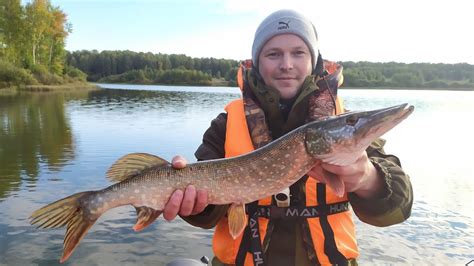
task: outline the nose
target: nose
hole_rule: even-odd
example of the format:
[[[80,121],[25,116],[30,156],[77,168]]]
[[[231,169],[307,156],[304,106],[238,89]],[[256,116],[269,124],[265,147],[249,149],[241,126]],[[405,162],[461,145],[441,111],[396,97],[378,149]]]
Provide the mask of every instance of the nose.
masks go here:
[[[293,69],[293,64],[291,56],[287,54],[283,54],[282,58],[281,56],[280,66],[280,70],[285,71],[287,71]]]

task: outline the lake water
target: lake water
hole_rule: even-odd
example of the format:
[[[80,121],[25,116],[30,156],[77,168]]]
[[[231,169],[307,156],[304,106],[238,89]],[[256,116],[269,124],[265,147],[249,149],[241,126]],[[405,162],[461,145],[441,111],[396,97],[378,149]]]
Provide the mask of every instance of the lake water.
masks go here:
[[[105,171],[119,157],[130,152],[146,152],[156,154],[168,160],[179,153],[194,161],[193,154],[210,122],[222,109],[226,103],[239,97],[238,88],[223,88],[119,85],[103,84],[107,89],[97,91],[68,93],[23,93],[0,96],[0,265],[56,265],[62,253],[64,229],[38,230],[28,224],[28,218],[32,211],[46,204],[79,191],[99,189],[111,184],[104,176]],[[349,110],[363,110],[379,108],[406,102],[415,106],[414,114],[383,137],[388,140],[386,151],[400,157],[405,170],[410,174],[414,189],[415,200],[411,217],[404,223],[386,228],[377,228],[357,221],[357,236],[361,252],[360,264],[438,264],[463,265],[474,259],[474,192],[474,171],[472,124],[474,113],[474,92],[386,90],[355,90],[341,89],[340,94]],[[73,265],[161,265],[177,257],[199,258],[204,255],[212,258],[211,243],[212,231],[193,227],[180,220],[169,222],[160,219],[139,234],[131,230],[136,218],[133,206],[126,206],[112,210],[101,217],[66,263]]]

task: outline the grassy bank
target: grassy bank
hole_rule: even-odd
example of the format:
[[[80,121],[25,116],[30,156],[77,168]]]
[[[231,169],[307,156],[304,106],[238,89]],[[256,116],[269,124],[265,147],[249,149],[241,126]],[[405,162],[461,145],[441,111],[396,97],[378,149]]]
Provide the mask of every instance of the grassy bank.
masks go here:
[[[5,88],[0,88],[0,96],[4,96],[15,95],[17,92],[17,88],[13,87],[3,87]]]
[[[27,85],[19,86],[17,90],[34,92],[57,91],[64,90],[62,91],[75,90],[93,90],[100,89],[100,87],[96,85],[90,83],[82,82],[74,82],[76,83],[72,83],[53,85],[44,85],[40,84],[34,85]]]
[[[78,69],[71,67],[66,67],[61,75],[59,75],[51,72],[45,67],[41,65],[34,65],[27,69],[26,68],[22,68],[4,60],[0,60],[0,89],[4,95],[8,91],[46,91],[69,90],[85,90],[98,89],[98,87],[86,81],[86,74]]]

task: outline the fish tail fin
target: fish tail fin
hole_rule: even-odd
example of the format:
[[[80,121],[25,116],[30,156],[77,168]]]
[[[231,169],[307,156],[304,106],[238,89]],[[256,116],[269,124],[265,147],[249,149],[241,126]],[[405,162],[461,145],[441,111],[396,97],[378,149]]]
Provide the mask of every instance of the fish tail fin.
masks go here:
[[[101,214],[92,215],[88,209],[87,205],[82,204],[81,200],[95,193],[94,191],[88,191],[75,194],[47,205],[35,211],[30,217],[30,223],[33,225],[37,225],[38,228],[55,228],[67,226],[63,247],[64,249],[60,262],[61,263],[67,260],[89,229],[95,222]]]

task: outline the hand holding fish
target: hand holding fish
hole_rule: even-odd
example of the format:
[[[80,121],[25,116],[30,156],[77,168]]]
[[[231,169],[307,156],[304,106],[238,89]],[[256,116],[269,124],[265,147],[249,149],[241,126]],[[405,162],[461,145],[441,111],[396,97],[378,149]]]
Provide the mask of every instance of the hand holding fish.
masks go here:
[[[344,166],[325,163],[319,161],[307,174],[314,177],[319,181],[328,185],[338,196],[342,196],[346,192],[355,192],[359,197],[368,199],[373,198],[378,196],[383,186],[383,179],[379,176],[375,167],[369,159],[366,152],[363,152],[359,158],[354,163]]]
[[[208,204],[208,194],[206,190],[196,190],[195,186],[189,185],[184,191],[177,189],[171,196],[164,208],[163,217],[168,221],[174,220],[178,213],[182,216],[186,216],[198,214],[204,210]],[[185,158],[181,156],[175,156],[172,160],[172,164],[173,168],[179,169],[186,168],[187,162]]]

